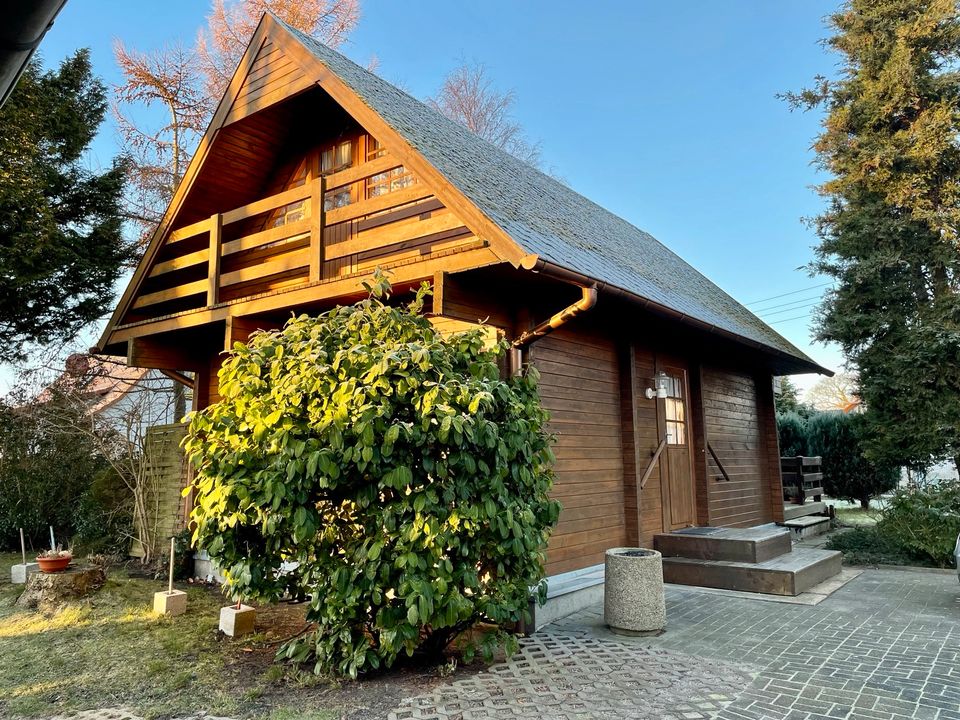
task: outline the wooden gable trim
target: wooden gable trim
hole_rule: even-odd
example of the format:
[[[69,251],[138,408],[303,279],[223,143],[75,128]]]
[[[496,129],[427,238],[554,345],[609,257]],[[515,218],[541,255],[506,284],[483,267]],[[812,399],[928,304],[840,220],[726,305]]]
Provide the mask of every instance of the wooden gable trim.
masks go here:
[[[464,222],[475,234],[488,240],[492,249],[499,257],[517,267],[532,265],[529,255],[501,228],[485,214],[414,148],[375,111],[364,103],[359,96],[317,58],[299,41],[268,14],[263,21],[270,24],[272,41],[278,42],[277,35],[281,34],[288,40],[282,47],[294,61],[299,63],[306,74],[317,78],[317,84],[324,90],[366,130],[390,148],[390,153],[413,171],[450,210],[462,217]]]
[[[96,346],[101,350],[108,345],[113,331],[130,308],[133,300],[147,274],[199,172],[219,131],[264,43],[269,28],[262,20],[254,33],[237,69],[208,126],[178,186],[164,215],[150,239],[148,246]],[[174,232],[181,240],[206,231],[209,220],[205,220]]]
[[[298,65],[310,81],[324,90],[365,129],[390,147],[395,163],[409,167],[445,206],[461,217],[468,228],[489,243],[488,253],[495,257],[495,261],[484,255],[485,262],[506,261],[516,266],[528,267],[530,256],[447,179],[397,132],[305,47],[301,42],[268,14],[262,18],[232,79],[160,223],[97,344],[101,350],[111,344],[122,342],[134,335],[116,332],[122,319],[131,308],[138,292],[167,236],[172,235],[185,239],[204,231],[211,221],[205,220],[170,234],[171,229],[221,128],[240,118],[233,115],[234,104],[243,85],[264,44],[269,40]],[[288,88],[282,99],[304,91],[303,83],[296,83]],[[311,284],[299,289],[303,292],[316,291],[316,285]],[[222,320],[221,308],[214,308],[213,315]],[[210,313],[196,312],[189,315],[193,318]]]

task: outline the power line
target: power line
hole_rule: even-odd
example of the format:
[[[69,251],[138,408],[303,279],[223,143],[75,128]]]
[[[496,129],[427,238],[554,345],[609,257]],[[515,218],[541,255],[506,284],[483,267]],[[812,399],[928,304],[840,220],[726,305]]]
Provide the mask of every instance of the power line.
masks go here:
[[[746,303],[748,306],[760,304],[772,300],[804,292],[829,285],[832,285],[834,281],[830,281],[824,283],[793,291],[750,302]]]
[[[820,304],[819,300],[807,304],[796,307],[791,307],[775,311],[771,313],[765,313],[761,315],[762,318],[766,318],[786,313],[798,311],[806,308],[813,307]]]
[[[771,324],[770,325],[774,324],[778,324],[800,319],[805,319],[803,318],[810,319],[810,313],[805,314],[801,315],[790,318],[786,318],[772,321],[767,324]]]
[[[786,308],[792,305],[798,305],[807,302],[820,302],[822,296],[820,295],[802,298],[785,303],[782,303],[755,310],[755,314],[761,315],[777,308]]]

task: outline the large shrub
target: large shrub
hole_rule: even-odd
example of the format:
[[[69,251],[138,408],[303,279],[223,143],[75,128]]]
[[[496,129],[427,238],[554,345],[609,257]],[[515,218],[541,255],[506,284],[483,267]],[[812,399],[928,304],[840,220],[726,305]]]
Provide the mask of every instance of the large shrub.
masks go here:
[[[28,547],[39,548],[49,545],[48,525],[54,527],[58,541],[66,545],[78,528],[78,508],[85,504],[93,481],[107,466],[106,460],[93,449],[84,428],[84,411],[68,398],[53,392],[41,402],[16,402],[0,405],[0,547],[19,549],[19,528],[23,528],[28,540]]]
[[[777,413],[777,427],[780,450],[780,455],[784,457],[809,456],[807,437],[806,419],[795,411]]]
[[[807,421],[806,428],[809,455],[822,457],[823,487],[828,496],[849,501],[857,501],[865,508],[869,507],[870,499],[895,488],[899,477],[899,469],[876,464],[868,460],[864,453],[866,424],[863,415],[838,412],[824,412],[813,416]]]
[[[960,480],[936,482],[916,489],[904,489],[895,493],[883,513],[877,529],[882,533],[893,538],[902,546],[942,567],[953,565],[955,544],[960,533]]]
[[[232,596],[272,602],[286,593],[309,598],[308,618],[317,630],[281,647],[281,656],[300,661],[315,658],[317,670],[351,674],[393,664],[401,653],[441,652],[456,635],[484,620],[496,626],[522,618],[532,586],[543,592],[543,549],[560,507],[549,499],[552,456],[533,369],[522,377],[502,379],[497,364],[503,348],[486,349],[481,332],[466,332],[445,340],[420,313],[428,289],[422,287],[412,305],[401,309],[385,303],[390,286],[378,278],[367,300],[313,317],[294,317],[281,331],[255,333],[246,344],[236,344],[220,371],[221,401],[192,416],[186,447],[196,469],[195,542],[224,569]],[[500,629],[474,635],[484,651],[511,639]]]

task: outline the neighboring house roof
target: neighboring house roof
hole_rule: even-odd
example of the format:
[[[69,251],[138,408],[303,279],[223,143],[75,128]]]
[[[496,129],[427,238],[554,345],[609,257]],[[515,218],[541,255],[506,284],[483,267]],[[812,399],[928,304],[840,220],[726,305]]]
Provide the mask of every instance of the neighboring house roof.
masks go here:
[[[792,357],[824,371],[813,360],[655,238],[544,173],[528,165],[314,39],[274,18],[402,137],[527,253],[675,311],[688,317]]]
[[[51,386],[39,394],[37,401],[44,402],[50,399],[54,391],[75,393],[86,400],[89,406],[89,411],[94,414],[100,413],[112,406],[137,386],[150,371],[149,369],[129,366],[124,363],[111,360],[102,356],[96,356],[84,353],[76,353],[67,358],[64,371]]]

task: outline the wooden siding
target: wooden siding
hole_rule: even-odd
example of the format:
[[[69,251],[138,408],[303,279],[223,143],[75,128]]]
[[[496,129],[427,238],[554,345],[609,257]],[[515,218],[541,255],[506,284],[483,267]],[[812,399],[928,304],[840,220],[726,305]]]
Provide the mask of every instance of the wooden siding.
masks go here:
[[[623,456],[620,433],[620,395],[617,351],[612,341],[598,334],[570,328],[563,328],[533,344],[528,357],[541,373],[540,388],[543,406],[551,412],[550,430],[557,435],[554,495],[563,505],[559,523],[550,540],[547,559],[547,573],[551,575],[603,562],[605,549],[626,544],[624,515]]]
[[[252,114],[282,100],[314,84],[297,63],[292,60],[278,45],[268,38],[261,47],[231,106],[224,123],[228,124]]]
[[[761,418],[758,405],[758,391],[755,377],[749,372],[704,367],[702,373],[702,396],[706,441],[716,454],[730,478],[729,482],[725,481],[712,458],[707,459],[707,489],[710,523],[714,526],[749,526],[773,521],[770,505],[769,466],[767,459],[767,439],[763,429],[771,423]]]
[[[653,352],[648,349],[637,347],[634,353],[634,371],[638,380],[638,390],[635,401],[637,422],[635,435],[638,449],[638,458],[640,465],[639,475],[642,477],[653,459],[662,438],[658,424],[656,399],[648,399],[643,391],[650,386],[656,373],[655,357]],[[643,547],[653,547],[653,535],[665,530],[664,514],[667,490],[663,481],[662,463],[658,461],[653,464],[652,469],[640,496],[640,522],[639,545]]]

